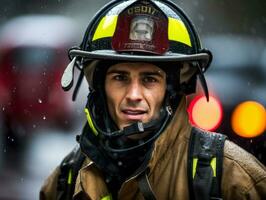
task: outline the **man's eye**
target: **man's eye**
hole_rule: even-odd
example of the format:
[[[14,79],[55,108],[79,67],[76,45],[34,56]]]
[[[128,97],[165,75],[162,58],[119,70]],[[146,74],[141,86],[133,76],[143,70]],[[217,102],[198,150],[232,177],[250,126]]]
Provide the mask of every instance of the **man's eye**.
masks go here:
[[[113,78],[115,80],[119,81],[123,81],[127,80],[127,77],[125,75],[117,74],[118,75],[114,75]]]
[[[143,80],[144,83],[150,83],[157,82],[157,79],[151,76],[147,76],[149,77],[144,77]]]

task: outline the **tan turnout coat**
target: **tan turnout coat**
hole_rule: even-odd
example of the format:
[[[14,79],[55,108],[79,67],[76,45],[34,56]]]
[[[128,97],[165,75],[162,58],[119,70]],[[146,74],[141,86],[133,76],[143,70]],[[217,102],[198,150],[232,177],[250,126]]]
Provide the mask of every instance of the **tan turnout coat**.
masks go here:
[[[189,139],[192,127],[189,122],[186,110],[186,102],[183,98],[171,122],[167,128],[156,141],[152,157],[148,165],[150,169],[148,177],[152,188],[158,200],[184,200],[189,199],[187,171],[187,155]],[[222,186],[223,200],[266,200],[266,169],[256,158],[232,142],[226,140],[224,151]],[[74,199],[108,200],[109,192],[100,171],[88,157],[78,175],[75,188]],[[119,192],[118,200],[139,200],[144,199],[138,188],[136,177],[124,182]],[[41,190],[40,197],[43,200],[55,200],[57,178],[59,173],[59,168],[56,168],[54,172],[46,180]]]

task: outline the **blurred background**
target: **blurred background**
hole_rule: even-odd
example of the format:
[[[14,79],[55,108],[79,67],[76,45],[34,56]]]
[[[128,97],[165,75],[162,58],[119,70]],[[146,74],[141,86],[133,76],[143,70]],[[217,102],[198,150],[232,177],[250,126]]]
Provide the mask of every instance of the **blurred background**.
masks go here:
[[[68,62],[67,52],[68,48],[79,44],[90,20],[97,10],[105,4],[108,0],[99,0],[95,1],[85,0],[74,1],[68,0],[23,1],[15,0],[1,0],[0,15],[0,181],[0,199],[7,200],[25,199],[29,200],[38,199],[38,193],[43,181],[60,162],[64,156],[76,145],[75,135],[80,133],[85,122],[83,111],[86,102],[87,86],[83,84],[75,102],[71,101],[73,89],[67,93],[63,92],[60,85],[61,74]],[[206,75],[211,97],[207,104],[200,86],[196,94],[188,97],[188,109],[192,123],[207,130],[226,133],[229,138],[253,154],[265,165],[266,161],[265,107],[266,101],[266,1],[262,0],[237,0],[233,1],[227,0],[214,1],[210,0],[175,0],[192,19],[202,39],[203,46],[211,50],[214,57],[212,64]]]

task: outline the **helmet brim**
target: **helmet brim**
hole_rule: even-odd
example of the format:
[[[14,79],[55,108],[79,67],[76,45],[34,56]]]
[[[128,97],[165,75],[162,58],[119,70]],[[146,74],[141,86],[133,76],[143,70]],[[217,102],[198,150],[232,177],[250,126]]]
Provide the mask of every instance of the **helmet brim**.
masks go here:
[[[202,65],[205,66],[211,61],[211,58],[209,54],[204,52],[202,53],[192,54],[188,54],[166,53],[163,55],[148,55],[146,54],[140,55],[125,53],[117,53],[116,51],[110,50],[101,50],[91,51],[91,52],[80,50],[74,49],[69,51],[69,55],[72,57],[80,56],[89,60],[108,60],[125,61],[146,62],[188,62],[199,61],[205,64]]]

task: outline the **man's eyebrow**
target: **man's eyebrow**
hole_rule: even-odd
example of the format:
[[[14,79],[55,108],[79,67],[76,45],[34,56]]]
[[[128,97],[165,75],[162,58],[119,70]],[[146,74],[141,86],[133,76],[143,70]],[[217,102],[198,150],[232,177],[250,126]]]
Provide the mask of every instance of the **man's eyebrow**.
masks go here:
[[[141,72],[141,75],[152,76],[158,76],[162,78],[164,78],[164,76],[162,72],[158,71],[150,71],[152,72],[148,71],[150,72]]]
[[[140,72],[140,75],[145,76],[157,76],[163,78],[164,76],[162,72],[160,71],[143,71],[145,72]],[[130,74],[130,72],[123,70],[116,69],[112,69],[106,73],[108,74],[107,75],[116,73],[117,74],[121,74],[126,75]]]
[[[119,74],[129,74],[127,71],[115,69],[111,69],[110,71],[107,71],[107,75],[110,74],[116,73]]]

